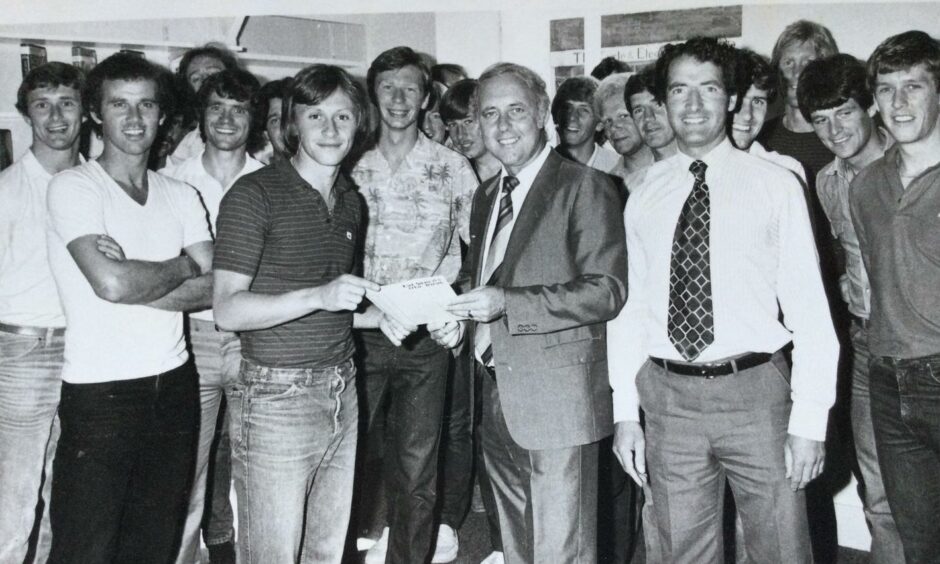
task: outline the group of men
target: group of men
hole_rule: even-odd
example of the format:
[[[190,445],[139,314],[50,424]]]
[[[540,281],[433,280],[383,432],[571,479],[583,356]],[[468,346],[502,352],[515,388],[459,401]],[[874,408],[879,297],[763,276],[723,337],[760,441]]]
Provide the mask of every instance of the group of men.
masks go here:
[[[86,76],[72,66],[49,62],[25,76],[16,105],[33,131],[31,150],[0,176],[0,553],[0,561],[22,562],[30,551],[51,562],[196,562],[201,524],[212,562],[234,561],[234,531],[227,504],[229,463],[238,503],[239,562],[339,562],[343,557],[364,444],[380,420],[384,427],[385,531],[367,554],[366,562],[443,562],[456,556],[461,508],[438,507],[448,488],[469,492],[469,472],[447,471],[454,458],[470,464],[476,435],[495,547],[487,562],[597,562],[599,517],[613,497],[604,488],[610,455],[646,494],[642,518],[647,562],[720,562],[724,494],[729,485],[738,511],[738,554],[754,562],[812,562],[804,488],[824,470],[828,416],[835,397],[840,348],[819,256],[844,256],[837,287],[851,317],[852,423],[875,562],[937,562],[940,557],[940,294],[931,283],[940,273],[940,43],[921,31],[885,39],[865,64],[839,52],[828,29],[800,20],[782,33],[770,60],[711,37],[667,45],[648,70],[566,80],[551,102],[543,78],[517,63],[494,63],[477,80],[436,79],[423,56],[404,46],[385,51],[372,62],[363,85],[337,66],[315,65],[266,86],[215,49],[194,50],[180,64],[198,124],[157,173],[148,167],[162,123],[173,113],[172,81],[160,66],[124,52],[107,58]],[[459,320],[416,327],[367,301],[383,284],[442,275],[459,293],[445,308]],[[78,149],[81,123],[92,119],[103,146],[99,157],[85,162]],[[778,89],[785,96],[783,117],[763,123]],[[268,166],[253,158],[262,129],[269,144]],[[557,147],[550,142],[549,115],[558,131]],[[601,543],[635,532],[629,524]],[[482,408],[474,431],[474,396]]]

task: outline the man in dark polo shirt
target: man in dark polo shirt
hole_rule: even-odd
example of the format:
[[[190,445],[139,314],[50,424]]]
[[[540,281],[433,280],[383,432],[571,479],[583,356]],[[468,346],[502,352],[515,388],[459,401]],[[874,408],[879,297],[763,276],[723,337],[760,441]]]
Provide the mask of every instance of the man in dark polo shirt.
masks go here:
[[[868,80],[885,125],[897,142],[884,155],[854,177],[849,192],[851,214],[871,286],[871,307],[869,332],[871,408],[876,447],[887,496],[908,564],[940,563],[940,431],[940,220],[940,56],[940,44],[924,32],[910,31],[889,38],[877,47],[867,63]]]
[[[341,560],[349,516],[358,426],[358,408],[353,361],[352,313],[368,290],[379,286],[350,274],[361,229],[361,203],[349,180],[338,172],[340,163],[368,130],[368,100],[361,86],[339,67],[315,65],[301,71],[284,97],[285,141],[289,157],[239,179],[222,200],[217,223],[214,310],[216,323],[223,330],[240,332],[243,359],[238,382],[229,394],[233,473],[238,501],[239,559],[243,564],[285,562],[337,563]]]

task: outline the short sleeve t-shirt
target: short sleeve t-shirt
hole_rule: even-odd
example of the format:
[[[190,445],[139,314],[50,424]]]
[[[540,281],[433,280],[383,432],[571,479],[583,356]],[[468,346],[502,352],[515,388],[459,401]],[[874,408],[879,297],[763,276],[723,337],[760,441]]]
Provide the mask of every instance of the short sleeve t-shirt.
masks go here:
[[[55,175],[49,185],[48,200],[49,221],[47,235],[50,264],[62,301],[69,329],[65,338],[65,362],[62,375],[64,381],[76,384],[128,380],[156,375],[180,367],[188,358],[183,337],[181,313],[161,310],[144,305],[131,305],[111,303],[98,297],[67,249],[69,243],[85,235],[105,234],[114,239],[123,249],[127,259],[160,262],[178,257],[184,248],[200,242],[211,241],[205,211],[195,190],[185,184],[148,170],[148,197],[145,205],[140,205],[123,190],[95,160]]]
[[[250,291],[261,294],[277,295],[292,291],[320,286],[352,271],[363,211],[359,195],[344,176],[338,176],[334,186],[334,209],[330,211],[320,193],[301,178],[289,161],[279,160],[255,172],[241,177],[222,199],[217,222],[214,269],[228,271],[251,277]],[[243,357],[264,366],[319,369],[338,365],[350,358],[354,350],[352,335],[352,312],[318,310],[294,320],[270,328],[240,332]]]

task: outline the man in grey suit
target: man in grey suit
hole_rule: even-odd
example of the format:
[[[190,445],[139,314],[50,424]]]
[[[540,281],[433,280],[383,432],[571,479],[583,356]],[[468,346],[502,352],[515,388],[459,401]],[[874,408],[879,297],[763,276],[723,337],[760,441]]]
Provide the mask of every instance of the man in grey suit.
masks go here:
[[[501,173],[476,191],[471,214],[471,243],[466,265],[472,289],[449,304],[450,311],[470,321],[429,327],[437,340],[447,346],[458,346],[467,328],[467,345],[483,378],[482,446],[496,496],[506,562],[594,562],[596,558],[596,508],[598,441],[612,432],[612,405],[606,375],[606,321],[615,316],[625,301],[626,260],[622,218],[616,187],[606,175],[561,158],[546,143],[544,126],[549,104],[543,81],[528,68],[502,62],[487,69],[480,78],[479,113],[486,147],[502,164]]]

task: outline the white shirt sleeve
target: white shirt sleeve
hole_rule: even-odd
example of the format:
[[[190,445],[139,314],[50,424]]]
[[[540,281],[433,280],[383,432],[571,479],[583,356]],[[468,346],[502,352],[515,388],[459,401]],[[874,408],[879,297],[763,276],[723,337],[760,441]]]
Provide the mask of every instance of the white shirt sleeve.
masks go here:
[[[70,171],[65,171],[53,177],[49,186],[47,200],[50,227],[66,245],[78,238],[87,235],[108,233],[103,217],[102,192],[87,176]]]

